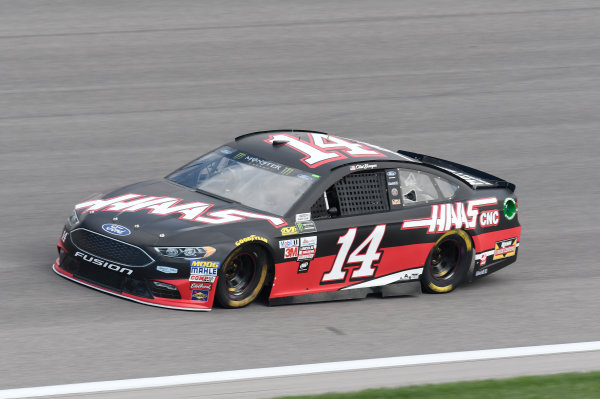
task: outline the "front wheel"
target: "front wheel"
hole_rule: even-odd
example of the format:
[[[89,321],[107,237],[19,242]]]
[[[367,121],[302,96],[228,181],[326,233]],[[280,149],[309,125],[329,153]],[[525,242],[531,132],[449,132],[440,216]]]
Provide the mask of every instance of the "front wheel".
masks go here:
[[[422,286],[425,291],[432,293],[444,293],[449,292],[456,288],[464,279],[468,271],[472,246],[470,238],[467,233],[461,230],[452,230],[438,239],[433,248],[428,258],[421,277]]]
[[[222,265],[219,275],[219,279],[216,290],[216,298],[220,305],[227,308],[237,308],[245,306],[251,303],[259,294],[263,286],[266,279],[268,267],[268,257],[266,251],[261,247],[257,245],[246,245],[235,249],[227,258]]]

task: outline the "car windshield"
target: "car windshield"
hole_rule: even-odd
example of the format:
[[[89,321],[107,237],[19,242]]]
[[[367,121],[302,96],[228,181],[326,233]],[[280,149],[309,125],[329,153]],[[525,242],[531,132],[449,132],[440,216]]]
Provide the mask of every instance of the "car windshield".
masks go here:
[[[176,183],[195,189],[200,192],[233,201],[264,211],[280,215],[285,214],[291,206],[320,176],[313,174],[252,155],[227,146],[224,146],[199,158],[170,174],[167,179]]]

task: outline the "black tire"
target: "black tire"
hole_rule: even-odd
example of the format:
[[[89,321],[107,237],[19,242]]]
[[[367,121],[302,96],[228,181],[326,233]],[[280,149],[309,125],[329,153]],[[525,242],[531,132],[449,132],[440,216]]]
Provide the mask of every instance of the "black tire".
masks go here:
[[[421,278],[423,290],[430,293],[446,293],[455,289],[465,278],[470,266],[472,247],[472,243],[468,234],[462,230],[452,230],[441,236],[437,241],[427,259]]]
[[[246,245],[237,248],[230,254],[220,268],[218,282],[216,290],[216,299],[221,306],[228,308],[238,308],[243,307],[249,304],[258,297],[266,279],[267,275],[269,259],[265,250],[260,245]]]

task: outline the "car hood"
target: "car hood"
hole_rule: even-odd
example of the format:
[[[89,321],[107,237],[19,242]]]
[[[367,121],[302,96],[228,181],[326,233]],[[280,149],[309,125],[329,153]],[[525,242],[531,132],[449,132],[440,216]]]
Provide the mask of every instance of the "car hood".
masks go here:
[[[152,245],[198,245],[198,234],[210,236],[209,241],[216,242],[227,240],[251,230],[260,231],[282,227],[287,224],[283,218],[256,210],[237,203],[227,202],[162,179],[142,182],[123,187],[97,198],[91,199],[75,205],[80,217],[80,228],[97,231],[120,240],[132,242],[142,242]],[[126,228],[111,228],[111,225],[117,225]],[[186,244],[190,240],[195,241]]]

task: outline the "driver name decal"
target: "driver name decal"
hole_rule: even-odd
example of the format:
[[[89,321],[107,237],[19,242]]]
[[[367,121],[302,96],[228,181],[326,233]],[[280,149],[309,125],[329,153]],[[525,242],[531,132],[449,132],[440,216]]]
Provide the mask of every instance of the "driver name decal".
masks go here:
[[[167,215],[177,213],[181,214],[180,219],[210,224],[222,224],[236,222],[248,219],[260,219],[268,221],[275,227],[281,227],[287,225],[284,219],[258,213],[235,209],[227,209],[207,212],[214,204],[199,202],[194,202],[181,204],[182,199],[170,197],[158,197],[135,194],[131,193],[112,198],[91,200],[76,205],[75,209],[90,212],[100,211],[105,212],[135,212],[143,210],[148,210],[148,214],[153,215]]]

